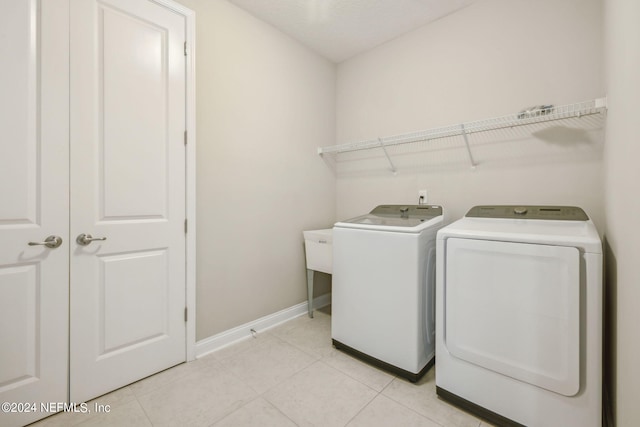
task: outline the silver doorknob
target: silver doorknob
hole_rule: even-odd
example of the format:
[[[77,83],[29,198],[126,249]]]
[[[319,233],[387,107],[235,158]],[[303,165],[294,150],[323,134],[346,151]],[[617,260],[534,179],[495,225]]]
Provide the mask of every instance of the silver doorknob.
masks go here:
[[[29,242],[28,245],[31,246],[43,245],[49,248],[57,248],[61,245],[63,241],[61,237],[53,235],[52,235],[46,238],[43,242]]]
[[[92,241],[103,241],[108,239],[105,237],[95,238],[91,235],[82,233],[77,237],[76,242],[80,245],[85,246],[89,245]]]

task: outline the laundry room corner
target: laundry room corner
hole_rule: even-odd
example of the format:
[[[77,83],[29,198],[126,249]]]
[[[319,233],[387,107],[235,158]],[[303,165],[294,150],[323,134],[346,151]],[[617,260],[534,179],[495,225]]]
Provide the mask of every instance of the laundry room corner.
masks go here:
[[[198,226],[197,249],[197,341],[202,340],[296,305],[306,300],[303,230],[329,228],[335,220],[335,175],[317,156],[316,147],[335,143],[335,65],[274,28],[226,1],[179,0],[183,4],[196,12],[197,66],[197,216]],[[318,275],[316,296],[330,291],[327,276]]]
[[[516,113],[534,105],[551,104],[558,106],[605,96],[603,83],[601,2],[597,0],[514,2],[506,0],[476,1],[456,12],[339,64],[337,71],[337,144],[387,137]],[[427,202],[446,206],[447,222],[462,217],[473,205],[523,203],[583,206],[602,234],[604,229],[603,184],[603,128],[584,127],[578,120],[567,123],[553,122],[543,128],[522,126],[495,131],[485,137],[478,134],[469,135],[470,150],[476,164],[473,169],[462,138],[446,138],[386,148],[396,173],[380,148],[340,155],[337,164],[337,218],[350,218],[383,203],[418,203],[418,190],[427,189]]]

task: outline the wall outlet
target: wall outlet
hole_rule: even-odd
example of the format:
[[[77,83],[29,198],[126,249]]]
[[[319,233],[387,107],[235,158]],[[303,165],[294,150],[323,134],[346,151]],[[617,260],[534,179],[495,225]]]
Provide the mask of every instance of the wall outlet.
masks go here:
[[[419,190],[418,193],[418,204],[427,204],[427,190]]]

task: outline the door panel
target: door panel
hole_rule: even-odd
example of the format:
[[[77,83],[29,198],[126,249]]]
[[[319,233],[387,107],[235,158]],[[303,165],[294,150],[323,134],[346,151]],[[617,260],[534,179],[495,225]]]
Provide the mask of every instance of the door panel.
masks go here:
[[[38,297],[39,283],[39,263],[16,265],[0,268],[0,289],[2,293],[3,301],[11,303],[5,305],[0,313],[0,324],[2,328],[2,344],[13,351],[4,351],[0,368],[0,384],[6,387],[13,387],[18,386],[22,383],[29,383],[38,377],[39,363],[37,359],[37,338],[38,334],[37,323],[40,301]],[[16,324],[14,319],[22,319]]]
[[[84,233],[107,238],[84,246],[72,241],[71,278],[71,401],[84,401],[185,361],[185,151],[183,140],[185,125],[185,22],[181,17],[155,3],[144,0],[72,0],[71,7],[71,237]]]
[[[103,131],[99,149],[104,153],[100,165],[102,172],[100,183],[101,220],[125,220],[139,218],[166,218],[168,197],[167,190],[167,153],[170,140],[167,127],[168,87],[168,64],[166,60],[168,37],[168,29],[153,25],[132,14],[116,10],[104,5],[99,11],[102,28],[98,29],[98,41],[100,45],[102,62],[97,65],[103,70],[98,103],[98,125]]]
[[[32,1],[16,2],[2,1],[0,52],[1,58],[13,58],[9,61],[3,61],[0,83],[0,91],[2,98],[0,105],[0,128],[4,134],[0,150],[0,193],[3,197],[0,206],[0,225],[21,224],[35,224],[39,222],[37,215],[39,175],[38,165],[39,151],[39,136],[40,82],[38,76],[41,59],[38,53],[39,47],[40,29],[37,24],[40,11],[38,2]]]
[[[9,58],[0,69],[0,127],[3,133],[0,151],[0,402],[63,402],[67,400],[68,308],[68,238],[68,136],[68,63],[69,59],[68,32],[68,2],[59,0],[4,1],[0,2],[0,57]],[[0,426],[23,425],[48,415],[37,408],[34,412],[16,413],[0,412]],[[61,236],[64,240],[61,246],[51,249],[42,245],[28,246],[29,242],[40,243],[49,235]]]
[[[453,356],[516,379],[568,396],[575,395],[579,389],[580,354],[579,347],[580,324],[579,320],[580,294],[580,255],[577,248],[520,243],[451,238],[447,240],[446,261],[446,287],[444,291],[445,329],[445,345]]]
[[[118,351],[134,346],[144,345],[153,340],[166,338],[169,334],[167,312],[166,308],[169,296],[168,277],[168,255],[166,250],[159,250],[102,256],[98,257],[100,264],[100,276],[99,291],[103,296],[104,302],[99,319],[99,327],[103,334],[100,346],[103,357],[108,357],[111,352]],[[142,270],[146,273],[141,276],[131,276],[131,271]],[[144,316],[138,316],[139,308],[144,307]],[[137,319],[134,325],[128,319]]]

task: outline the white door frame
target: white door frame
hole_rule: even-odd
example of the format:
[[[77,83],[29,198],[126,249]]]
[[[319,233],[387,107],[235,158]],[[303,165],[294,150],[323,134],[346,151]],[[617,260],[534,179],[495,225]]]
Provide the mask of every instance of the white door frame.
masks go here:
[[[196,56],[195,41],[195,12],[172,0],[149,0],[163,6],[184,17],[186,25],[186,45],[185,49],[186,55],[186,113],[185,111],[187,136],[186,153],[186,188],[185,197],[187,226],[186,241],[186,305],[188,312],[186,327],[186,361],[194,361],[196,356],[196,213],[196,117],[195,60]]]

